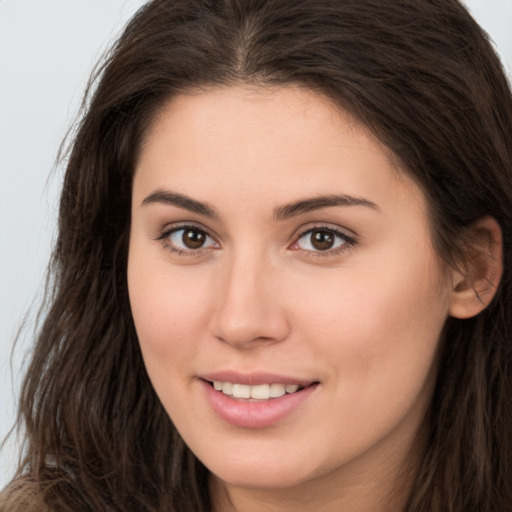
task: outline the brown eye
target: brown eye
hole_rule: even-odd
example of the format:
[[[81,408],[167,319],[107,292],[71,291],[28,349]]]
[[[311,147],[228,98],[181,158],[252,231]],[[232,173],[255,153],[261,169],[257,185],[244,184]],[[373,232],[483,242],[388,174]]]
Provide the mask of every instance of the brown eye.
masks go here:
[[[206,241],[207,235],[203,232],[197,229],[187,229],[183,230],[182,241],[185,246],[190,249],[198,249],[202,247]]]
[[[327,250],[332,248],[335,242],[335,238],[333,233],[327,231],[321,230],[315,230],[310,234],[311,240],[311,245],[316,249],[322,251]]]
[[[315,252],[323,252],[340,248],[345,245],[349,246],[353,244],[353,239],[334,229],[330,229],[321,227],[323,228],[313,228],[302,234],[292,248]]]
[[[192,226],[190,227],[184,227],[176,229],[170,232],[166,237],[169,247],[177,251],[195,251],[206,248],[214,247],[216,243],[206,232],[198,228]]]

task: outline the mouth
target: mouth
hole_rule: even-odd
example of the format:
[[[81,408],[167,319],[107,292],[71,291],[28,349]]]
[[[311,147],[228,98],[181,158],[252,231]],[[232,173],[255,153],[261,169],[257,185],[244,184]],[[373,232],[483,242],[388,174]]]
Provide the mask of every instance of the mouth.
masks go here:
[[[256,385],[249,385],[240,383],[225,381],[219,381],[206,381],[217,391],[231,398],[240,400],[257,401],[266,401],[302,391],[305,387],[299,384],[267,383]]]
[[[263,371],[246,373],[229,370],[219,370],[199,377],[206,400],[218,418],[224,422],[240,428],[257,429],[271,427],[298,417],[301,412],[309,410],[307,404],[316,403],[312,396],[317,396],[317,390],[320,385],[319,381],[301,379],[301,377],[267,372]]]
[[[292,413],[307,409],[306,402],[310,403],[320,384],[318,381],[302,381],[276,375],[264,374],[240,375],[233,372],[217,372],[219,373],[200,378],[206,399],[217,416],[225,422],[238,427],[253,429],[265,428],[276,425],[288,418],[292,417]]]

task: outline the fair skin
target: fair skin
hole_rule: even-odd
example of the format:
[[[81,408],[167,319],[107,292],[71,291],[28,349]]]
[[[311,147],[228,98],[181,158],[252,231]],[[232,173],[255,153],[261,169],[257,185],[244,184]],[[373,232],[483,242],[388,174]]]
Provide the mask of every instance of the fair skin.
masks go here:
[[[431,242],[425,198],[419,187],[394,164],[388,150],[366,129],[324,98],[300,87],[261,89],[240,86],[203,91],[174,98],[160,113],[148,133],[134,176],[128,274],[131,306],[144,360],[155,391],[188,446],[212,473],[211,485],[216,511],[343,511],[352,512],[398,510],[406,496],[408,479],[401,470],[419,454],[418,436],[432,392],[439,335],[446,319],[455,310],[460,316],[476,314],[479,303],[461,313],[464,280],[437,257]],[[268,384],[291,385],[290,392],[279,398],[234,397],[213,388],[241,384],[240,393],[269,392]]]

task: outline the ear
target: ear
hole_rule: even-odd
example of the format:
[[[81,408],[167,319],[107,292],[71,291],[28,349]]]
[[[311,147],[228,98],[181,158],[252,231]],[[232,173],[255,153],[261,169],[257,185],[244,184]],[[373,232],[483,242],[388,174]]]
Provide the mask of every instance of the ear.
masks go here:
[[[453,286],[450,307],[450,315],[456,318],[465,319],[475,316],[485,309],[493,298],[499,285],[503,270],[503,262],[502,231],[496,220],[491,217],[484,217],[467,229],[466,240],[464,274],[459,270],[454,269],[452,278]]]

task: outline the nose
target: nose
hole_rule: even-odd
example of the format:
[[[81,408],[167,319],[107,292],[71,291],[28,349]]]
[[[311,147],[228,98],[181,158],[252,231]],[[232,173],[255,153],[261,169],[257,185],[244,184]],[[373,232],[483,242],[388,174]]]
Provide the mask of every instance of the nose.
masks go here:
[[[247,349],[257,346],[276,343],[286,339],[290,331],[290,326],[279,288],[280,281],[279,270],[276,266],[266,262],[264,257],[259,258],[253,256],[233,258],[221,269],[218,275],[218,294],[212,328],[213,335],[218,339],[238,349]]]

